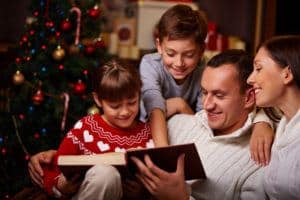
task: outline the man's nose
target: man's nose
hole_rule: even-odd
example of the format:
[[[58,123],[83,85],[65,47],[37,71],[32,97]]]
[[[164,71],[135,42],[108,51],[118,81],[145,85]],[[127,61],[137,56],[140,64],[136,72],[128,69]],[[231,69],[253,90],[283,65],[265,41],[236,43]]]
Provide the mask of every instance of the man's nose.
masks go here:
[[[210,110],[214,108],[215,104],[212,96],[210,95],[206,95],[206,96],[203,101],[203,108],[206,110]]]

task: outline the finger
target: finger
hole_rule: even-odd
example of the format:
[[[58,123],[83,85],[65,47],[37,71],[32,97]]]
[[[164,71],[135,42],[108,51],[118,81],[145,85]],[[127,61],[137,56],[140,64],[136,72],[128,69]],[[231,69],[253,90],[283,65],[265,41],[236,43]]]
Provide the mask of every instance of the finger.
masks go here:
[[[262,140],[262,141],[258,143],[258,152],[259,160],[259,164],[262,165],[265,163],[264,150],[264,140]]]
[[[153,194],[155,190],[154,191],[155,185],[153,182],[142,175],[140,174],[136,174],[136,176],[142,183],[147,190],[152,194]]]
[[[132,158],[131,156],[131,159],[136,165],[140,174],[143,176],[147,177],[149,179],[153,180],[153,179],[155,176],[143,162],[137,158],[133,156]]]
[[[43,169],[42,171],[41,163],[44,163],[44,160],[42,155],[37,155],[30,158],[30,163],[32,166],[33,171],[34,171],[42,177],[44,176]]]
[[[32,178],[34,182],[40,186],[43,185],[43,179],[41,175],[37,172],[30,162],[28,164],[28,169],[30,177]]]
[[[32,180],[34,184],[38,185],[39,187],[43,187],[43,178],[42,180],[40,176],[38,176],[31,171],[29,171],[29,176],[30,174],[31,180]]]
[[[259,162],[257,150],[258,146],[257,148],[257,142],[252,142],[251,145],[250,150],[251,148],[251,154],[252,158],[255,162],[257,165]]]
[[[265,161],[265,165],[268,165],[270,161],[271,154],[271,150],[272,142],[265,142],[264,145]]]
[[[177,166],[176,173],[183,177],[184,177],[184,166],[185,168],[184,164],[185,154],[181,154],[178,158],[177,162]]]
[[[152,177],[153,181],[159,181],[157,180],[163,178],[169,173],[161,169],[154,164],[149,156],[149,155],[146,154],[144,158],[145,163],[148,168],[152,174],[153,175]]]

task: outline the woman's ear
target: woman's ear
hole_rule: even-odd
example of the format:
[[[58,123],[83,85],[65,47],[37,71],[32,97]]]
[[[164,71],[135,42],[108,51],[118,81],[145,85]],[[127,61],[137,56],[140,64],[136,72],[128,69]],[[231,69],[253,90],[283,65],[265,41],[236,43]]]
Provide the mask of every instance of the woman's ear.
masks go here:
[[[255,93],[253,88],[252,87],[247,89],[246,88],[245,97],[245,108],[249,108],[251,111],[255,105]]]
[[[98,107],[102,107],[102,104],[100,99],[99,101],[98,95],[94,92],[92,92],[93,98]]]
[[[282,71],[283,82],[286,84],[288,84],[292,82],[294,78],[291,70],[290,66],[286,66],[288,67],[285,67]]]

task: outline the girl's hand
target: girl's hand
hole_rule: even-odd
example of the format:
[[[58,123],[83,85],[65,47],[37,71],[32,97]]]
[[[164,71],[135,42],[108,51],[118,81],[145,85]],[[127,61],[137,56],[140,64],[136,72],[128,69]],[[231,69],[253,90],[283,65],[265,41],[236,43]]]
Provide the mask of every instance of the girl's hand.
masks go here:
[[[61,192],[63,196],[71,196],[75,194],[78,190],[81,184],[83,179],[82,175],[78,174],[76,174],[70,179],[66,179],[66,178],[62,173],[59,177],[57,184],[57,189]]]

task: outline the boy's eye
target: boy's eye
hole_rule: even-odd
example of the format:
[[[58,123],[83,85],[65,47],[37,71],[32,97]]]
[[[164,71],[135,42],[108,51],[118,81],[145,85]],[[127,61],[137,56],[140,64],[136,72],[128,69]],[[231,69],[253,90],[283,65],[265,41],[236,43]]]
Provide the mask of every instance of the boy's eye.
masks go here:
[[[189,53],[185,55],[186,57],[191,58],[195,55],[193,53]]]

